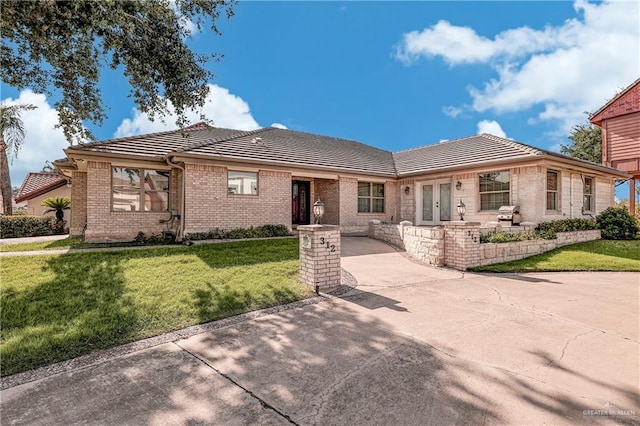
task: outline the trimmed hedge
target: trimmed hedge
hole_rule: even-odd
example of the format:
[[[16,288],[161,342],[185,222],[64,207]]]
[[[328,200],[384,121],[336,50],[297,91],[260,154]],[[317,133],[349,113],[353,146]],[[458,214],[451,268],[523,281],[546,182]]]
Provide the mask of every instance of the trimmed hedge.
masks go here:
[[[554,231],[548,230],[540,231],[541,230],[530,231],[519,233],[512,233],[503,231],[490,233],[485,235],[480,235],[480,243],[503,243],[520,241],[531,240],[537,240],[544,239],[549,240],[556,239],[557,235]]]
[[[208,232],[196,233],[190,233],[185,236],[185,240],[190,240],[225,239],[265,238],[273,237],[290,236],[291,234],[288,227],[284,225],[269,224],[263,226],[244,228],[237,228],[230,230],[222,230],[219,228],[215,228]]]
[[[41,216],[16,215],[12,216],[3,216],[0,219],[0,236],[3,238],[16,238],[40,236],[58,235],[66,233],[66,221],[57,221],[55,217]]]
[[[581,218],[577,219],[568,219],[556,220],[549,222],[544,222],[539,224],[536,229],[542,231],[565,232],[592,230],[598,229],[598,223],[592,219],[584,219]]]

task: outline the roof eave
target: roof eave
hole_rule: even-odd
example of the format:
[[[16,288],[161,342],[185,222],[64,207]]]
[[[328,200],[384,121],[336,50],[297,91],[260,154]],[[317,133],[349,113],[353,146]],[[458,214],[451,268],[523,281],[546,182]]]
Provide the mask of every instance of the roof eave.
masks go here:
[[[66,180],[59,180],[61,181],[54,182],[46,186],[41,187],[35,190],[30,192],[14,198],[15,202],[17,203],[34,198],[45,193],[66,185]]]

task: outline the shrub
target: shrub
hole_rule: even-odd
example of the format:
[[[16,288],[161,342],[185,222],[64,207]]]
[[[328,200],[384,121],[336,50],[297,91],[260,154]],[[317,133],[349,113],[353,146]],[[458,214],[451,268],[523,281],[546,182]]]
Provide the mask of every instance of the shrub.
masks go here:
[[[530,240],[546,239],[547,240],[556,239],[557,237],[555,232],[550,230],[538,231],[540,230],[532,231],[534,230],[521,233],[511,233],[503,231],[495,232],[480,236],[480,243],[503,243]]]
[[[618,240],[625,240],[634,239],[640,230],[640,227],[637,219],[630,215],[629,211],[624,207],[620,208],[616,207],[609,207],[599,215],[596,218],[598,226],[601,230],[602,236],[603,239]]]
[[[66,221],[57,221],[54,217],[19,215],[14,216],[2,216],[0,220],[0,236],[3,238],[17,238],[39,236],[57,235],[66,233]]]
[[[175,236],[169,233],[153,234],[148,235],[141,231],[139,231],[134,240],[134,244],[139,245],[147,245],[166,244],[170,244],[175,243]]]
[[[185,239],[195,241],[195,240],[218,239],[233,239],[256,238],[264,238],[286,236],[292,235],[291,234],[287,226],[278,224],[268,224],[263,226],[244,228],[237,228],[226,231],[219,228],[215,228],[207,232],[195,233],[186,234]]]
[[[592,219],[581,219],[568,219],[556,220],[549,222],[540,223],[536,229],[542,231],[567,232],[589,230],[593,230],[598,229],[598,225],[596,221]]]

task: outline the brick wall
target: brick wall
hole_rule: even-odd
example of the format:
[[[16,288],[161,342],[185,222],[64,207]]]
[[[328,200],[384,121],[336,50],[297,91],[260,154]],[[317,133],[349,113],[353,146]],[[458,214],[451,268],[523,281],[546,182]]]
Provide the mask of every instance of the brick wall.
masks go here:
[[[72,179],[71,198],[72,202],[71,207],[71,213],[69,225],[71,236],[83,236],[87,218],[87,172],[72,171]]]
[[[340,186],[338,180],[324,179],[315,179],[316,198],[312,199],[311,203],[313,204],[317,198],[318,195],[325,205],[325,213],[322,222],[325,224],[336,225],[340,225]]]
[[[299,237],[300,281],[306,285],[314,289],[318,286],[320,292],[330,292],[336,290],[341,283],[341,265],[340,261],[341,245],[340,231],[339,227],[330,225],[304,225],[298,227]]]
[[[243,228],[268,224],[281,224],[291,227],[291,173],[268,171],[258,171],[258,195],[235,195],[227,193],[227,168],[217,166],[197,164],[186,164],[186,190],[185,233],[205,232],[217,227],[222,229]]]
[[[371,220],[369,224],[368,237],[380,240],[405,250],[415,259],[423,263],[435,266],[444,266],[444,231],[442,227],[420,227],[412,226],[410,222],[404,221],[399,224],[385,224],[377,220]]]

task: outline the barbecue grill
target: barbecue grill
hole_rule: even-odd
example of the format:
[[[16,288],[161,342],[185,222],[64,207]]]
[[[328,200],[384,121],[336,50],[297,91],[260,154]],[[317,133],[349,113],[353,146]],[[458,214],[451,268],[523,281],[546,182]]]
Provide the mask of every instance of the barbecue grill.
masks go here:
[[[502,206],[499,208],[497,218],[500,223],[505,222],[509,222],[513,225],[519,225],[522,219],[519,210],[519,206],[515,205],[511,206]]]

